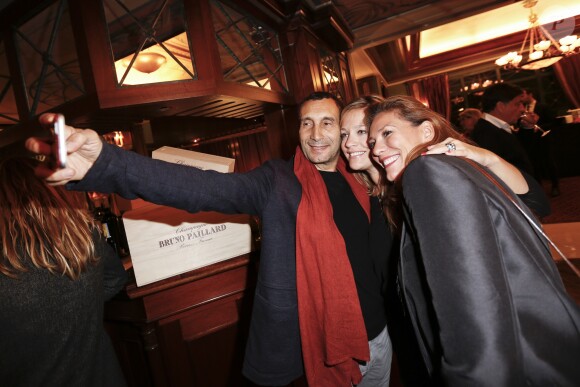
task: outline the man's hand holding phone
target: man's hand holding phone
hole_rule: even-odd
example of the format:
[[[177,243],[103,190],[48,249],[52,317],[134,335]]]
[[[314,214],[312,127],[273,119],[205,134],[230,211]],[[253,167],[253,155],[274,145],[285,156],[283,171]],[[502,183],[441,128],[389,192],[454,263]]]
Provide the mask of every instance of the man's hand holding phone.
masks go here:
[[[54,137],[54,141],[53,143],[55,148],[53,153],[55,160],[55,165],[57,169],[62,169],[67,167],[67,151],[66,144],[65,121],[63,114],[57,114],[54,121],[53,133]]]
[[[61,185],[72,181],[81,180],[92,166],[102,151],[103,145],[101,138],[96,132],[90,129],[79,129],[66,125],[63,115],[52,113],[44,113],[39,118],[40,124],[55,135],[52,140],[34,137],[28,138],[25,143],[26,149],[32,153],[49,156],[55,160],[54,167],[45,166],[37,168],[37,175],[45,179],[51,185]]]

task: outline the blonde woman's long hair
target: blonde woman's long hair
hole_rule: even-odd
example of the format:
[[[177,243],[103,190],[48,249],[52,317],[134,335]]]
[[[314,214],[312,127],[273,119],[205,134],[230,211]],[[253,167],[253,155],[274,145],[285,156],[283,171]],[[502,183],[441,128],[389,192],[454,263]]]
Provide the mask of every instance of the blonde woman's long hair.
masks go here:
[[[374,104],[384,101],[383,97],[376,95],[365,95],[354,100],[344,107],[341,113],[341,119],[344,114],[350,111],[361,109],[363,109],[366,117],[368,107]],[[366,172],[356,171],[352,171],[353,174],[357,181],[367,188],[367,193],[371,196],[379,197],[379,200],[383,195],[382,190],[383,184],[375,184]],[[380,181],[384,180],[384,174],[380,166],[376,165],[380,173]],[[364,125],[367,126],[367,133],[369,128],[365,119]]]
[[[0,273],[16,279],[19,273],[27,272],[27,260],[36,267],[45,269],[56,275],[64,275],[74,280],[91,264],[97,261],[92,231],[95,226],[92,215],[88,212],[88,203],[82,192],[70,192],[61,187],[49,186],[41,179],[35,176],[34,170],[38,163],[35,159],[14,158],[0,161],[0,228],[2,255],[0,262]]]
[[[450,137],[469,143],[474,143],[464,138],[455,130],[450,122],[439,114],[430,109],[414,98],[409,96],[400,95],[386,98],[383,102],[370,106],[365,117],[367,127],[369,127],[377,115],[388,112],[394,112],[401,118],[416,127],[427,121],[431,123],[434,129],[434,134],[433,139],[412,149],[407,156],[405,162],[405,166],[425,152],[428,146],[436,144],[445,140]],[[401,172],[394,182],[389,182],[385,179],[381,181],[383,196],[383,209],[388,220],[392,228],[397,230],[400,225],[401,218],[399,201],[400,197],[400,181],[403,174]]]

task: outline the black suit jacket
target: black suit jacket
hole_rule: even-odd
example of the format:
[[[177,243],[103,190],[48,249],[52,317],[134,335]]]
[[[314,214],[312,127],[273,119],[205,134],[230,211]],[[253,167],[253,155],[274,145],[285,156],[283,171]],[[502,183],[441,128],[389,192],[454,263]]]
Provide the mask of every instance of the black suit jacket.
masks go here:
[[[580,309],[566,292],[545,240],[539,236],[524,217],[497,187],[463,159],[436,155],[418,158],[406,168],[402,179],[405,220],[402,234],[400,276],[404,298],[427,367],[435,385],[458,386],[576,386],[580,380]],[[515,198],[530,217],[535,217],[520,200]]]
[[[525,150],[515,136],[502,129],[497,127],[485,119],[481,118],[477,122],[473,131],[469,137],[480,146],[493,152],[518,168],[533,176],[534,172],[532,164],[527,155]]]

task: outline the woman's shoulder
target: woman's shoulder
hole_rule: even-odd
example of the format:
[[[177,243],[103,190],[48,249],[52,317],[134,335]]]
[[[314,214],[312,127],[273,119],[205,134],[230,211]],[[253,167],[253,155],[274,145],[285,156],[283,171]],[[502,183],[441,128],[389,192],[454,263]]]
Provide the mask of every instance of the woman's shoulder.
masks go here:
[[[408,165],[404,173],[402,183],[403,193],[406,197],[420,190],[420,195],[424,196],[426,192],[444,192],[448,196],[464,197],[471,194],[474,201],[473,195],[492,197],[501,202],[505,201],[508,195],[512,198],[516,196],[493,172],[471,160],[460,157],[455,157],[443,155],[430,155],[415,159]]]
[[[409,190],[424,189],[428,186],[439,187],[443,190],[447,191],[460,189],[461,186],[464,189],[482,188],[489,185],[490,181],[482,171],[486,171],[488,175],[492,173],[479,164],[461,157],[455,157],[444,155],[429,155],[419,157],[411,162],[404,171],[402,179],[403,194]]]
[[[475,169],[471,162],[470,162],[461,157],[455,157],[439,154],[435,154],[433,155],[429,155],[421,156],[411,161],[405,169],[403,176],[404,177],[411,175],[425,175],[429,176],[439,174],[443,171],[469,171]]]

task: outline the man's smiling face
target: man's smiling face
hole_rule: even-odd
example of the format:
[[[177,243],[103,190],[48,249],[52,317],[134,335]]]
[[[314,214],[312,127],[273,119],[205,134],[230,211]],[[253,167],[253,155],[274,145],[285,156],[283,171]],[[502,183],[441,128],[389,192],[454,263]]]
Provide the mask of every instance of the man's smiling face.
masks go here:
[[[341,140],[339,123],[340,115],[340,109],[332,98],[317,100],[310,100],[303,104],[300,113],[300,128],[299,133],[301,148],[307,159],[314,164],[317,169],[325,171],[335,171],[340,151]]]

